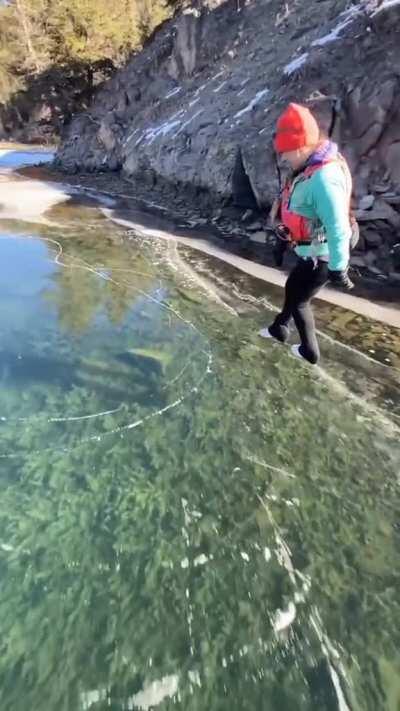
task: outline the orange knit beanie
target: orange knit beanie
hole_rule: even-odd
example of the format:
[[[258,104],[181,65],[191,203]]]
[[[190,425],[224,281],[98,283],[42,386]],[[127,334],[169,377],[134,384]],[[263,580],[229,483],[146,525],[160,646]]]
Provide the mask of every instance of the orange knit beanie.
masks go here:
[[[311,146],[318,143],[320,137],[320,133],[318,125],[314,117],[308,108],[294,103],[290,103],[286,110],[282,113],[277,122],[274,144],[277,153],[283,153],[291,151],[307,146]]]

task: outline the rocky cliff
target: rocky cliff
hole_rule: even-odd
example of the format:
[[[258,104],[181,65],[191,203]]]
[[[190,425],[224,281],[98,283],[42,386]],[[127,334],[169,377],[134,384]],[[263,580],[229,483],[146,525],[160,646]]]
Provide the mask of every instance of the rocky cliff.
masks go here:
[[[11,140],[17,142],[32,144],[55,144],[64,125],[70,121],[72,116],[88,107],[99,85],[110,77],[115,68],[110,60],[105,59],[93,63],[73,61],[59,66],[49,67],[39,74],[25,76],[25,87],[14,94],[7,105],[0,103],[0,140]]]
[[[363,228],[363,247],[372,249],[369,263],[373,270],[377,255],[391,255],[391,269],[400,268],[399,237],[400,217],[400,0],[375,0],[353,3],[343,0],[227,0],[221,3],[193,6],[163,26],[140,54],[103,86],[89,110],[75,118],[66,130],[56,161],[67,172],[117,171],[152,188],[166,185],[180,191],[187,187],[196,198],[214,205],[231,201],[250,207],[253,198],[261,209],[269,205],[277,189],[277,178],[270,144],[276,116],[290,99],[308,104],[317,114],[324,131],[332,129],[350,163],[355,179],[355,206]]]

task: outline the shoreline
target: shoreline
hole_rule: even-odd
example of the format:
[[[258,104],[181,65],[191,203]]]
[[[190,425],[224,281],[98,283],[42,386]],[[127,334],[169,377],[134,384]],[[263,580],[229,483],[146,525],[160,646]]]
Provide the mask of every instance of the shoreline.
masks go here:
[[[287,273],[269,266],[260,264],[229,253],[201,238],[193,238],[177,235],[166,231],[143,227],[141,224],[112,215],[114,209],[102,208],[102,212],[113,222],[146,235],[164,239],[172,239],[179,243],[222,261],[252,277],[264,282],[283,288],[287,277]],[[400,330],[400,310],[378,304],[364,298],[340,291],[330,287],[324,287],[316,299],[324,301],[370,319],[384,323]]]
[[[16,179],[22,181],[28,191],[30,182],[33,190],[35,183],[45,192],[57,192],[57,203],[67,199],[78,207],[82,204],[98,208],[105,218],[117,223],[127,231],[121,237],[127,240],[136,236],[154,237],[167,243],[189,263],[201,275],[206,259],[210,263],[202,275],[206,278],[209,269],[216,279],[216,283],[224,283],[226,293],[234,296],[237,285],[246,285],[246,290],[261,306],[265,298],[268,310],[271,297],[273,306],[279,308],[286,272],[272,267],[254,259],[245,259],[239,254],[226,248],[226,242],[211,235],[208,224],[194,228],[171,220],[165,207],[148,200],[143,201],[129,194],[117,193],[100,189],[90,181],[90,185],[81,185],[79,176],[74,185],[62,180],[53,181],[54,174],[45,166],[40,168],[32,167],[13,171]],[[373,301],[371,292],[367,291],[367,299],[353,293],[348,294],[333,288],[326,288],[316,300],[316,317],[318,329],[329,337],[338,338],[340,342],[365,354],[374,354],[372,360],[400,370],[400,340],[397,335],[400,324],[400,310],[398,302],[383,299],[381,293],[379,300]],[[198,260],[196,253],[203,253],[203,259]]]
[[[26,177],[59,183],[72,187],[90,195],[102,194],[117,201],[119,210],[123,216],[131,211],[143,213],[146,218],[153,217],[156,222],[160,220],[166,223],[167,231],[179,237],[180,231],[191,240],[193,247],[199,238],[206,240],[209,245],[220,252],[219,258],[225,253],[228,261],[234,256],[253,266],[254,275],[263,274],[260,278],[268,282],[267,274],[278,281],[271,282],[281,286],[286,278],[286,273],[295,261],[294,255],[289,254],[282,269],[275,266],[272,253],[272,246],[261,236],[262,224],[257,231],[248,230],[243,222],[243,209],[227,206],[221,206],[217,217],[211,213],[206,217],[203,208],[188,202],[184,194],[176,202],[171,195],[169,202],[161,191],[149,190],[148,186],[140,187],[119,175],[107,173],[101,174],[78,174],[73,176],[62,172],[49,165],[37,167],[33,166],[20,169],[18,173]],[[362,299],[379,308],[389,308],[400,313],[400,283],[361,272],[358,268],[351,267],[351,275],[356,286],[350,297]],[[338,296],[338,302],[343,303],[342,297],[351,295],[329,287],[328,291]],[[257,267],[266,267],[265,272]]]

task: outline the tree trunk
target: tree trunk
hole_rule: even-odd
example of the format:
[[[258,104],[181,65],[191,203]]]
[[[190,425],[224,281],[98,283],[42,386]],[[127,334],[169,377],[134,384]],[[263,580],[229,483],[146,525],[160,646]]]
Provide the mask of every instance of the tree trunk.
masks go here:
[[[131,43],[134,47],[140,40],[141,35],[140,28],[140,13],[138,4],[137,0],[128,0],[128,13],[130,22],[131,32]]]
[[[27,53],[27,57],[29,64],[37,74],[40,70],[40,67],[37,55],[33,46],[32,39],[32,31],[30,21],[25,8],[23,0],[16,0],[16,7],[26,45]]]

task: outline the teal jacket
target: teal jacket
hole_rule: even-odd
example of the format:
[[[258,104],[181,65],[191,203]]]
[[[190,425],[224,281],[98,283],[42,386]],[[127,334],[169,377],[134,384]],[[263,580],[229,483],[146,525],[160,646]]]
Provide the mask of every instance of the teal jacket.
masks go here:
[[[299,246],[295,248],[297,255],[304,258],[309,257],[319,257],[328,261],[330,271],[345,270],[349,265],[351,229],[349,218],[349,197],[352,188],[350,171],[339,161],[334,161],[323,166],[306,180],[300,181],[295,185],[290,200],[290,210],[312,220],[326,239],[326,243]]]

